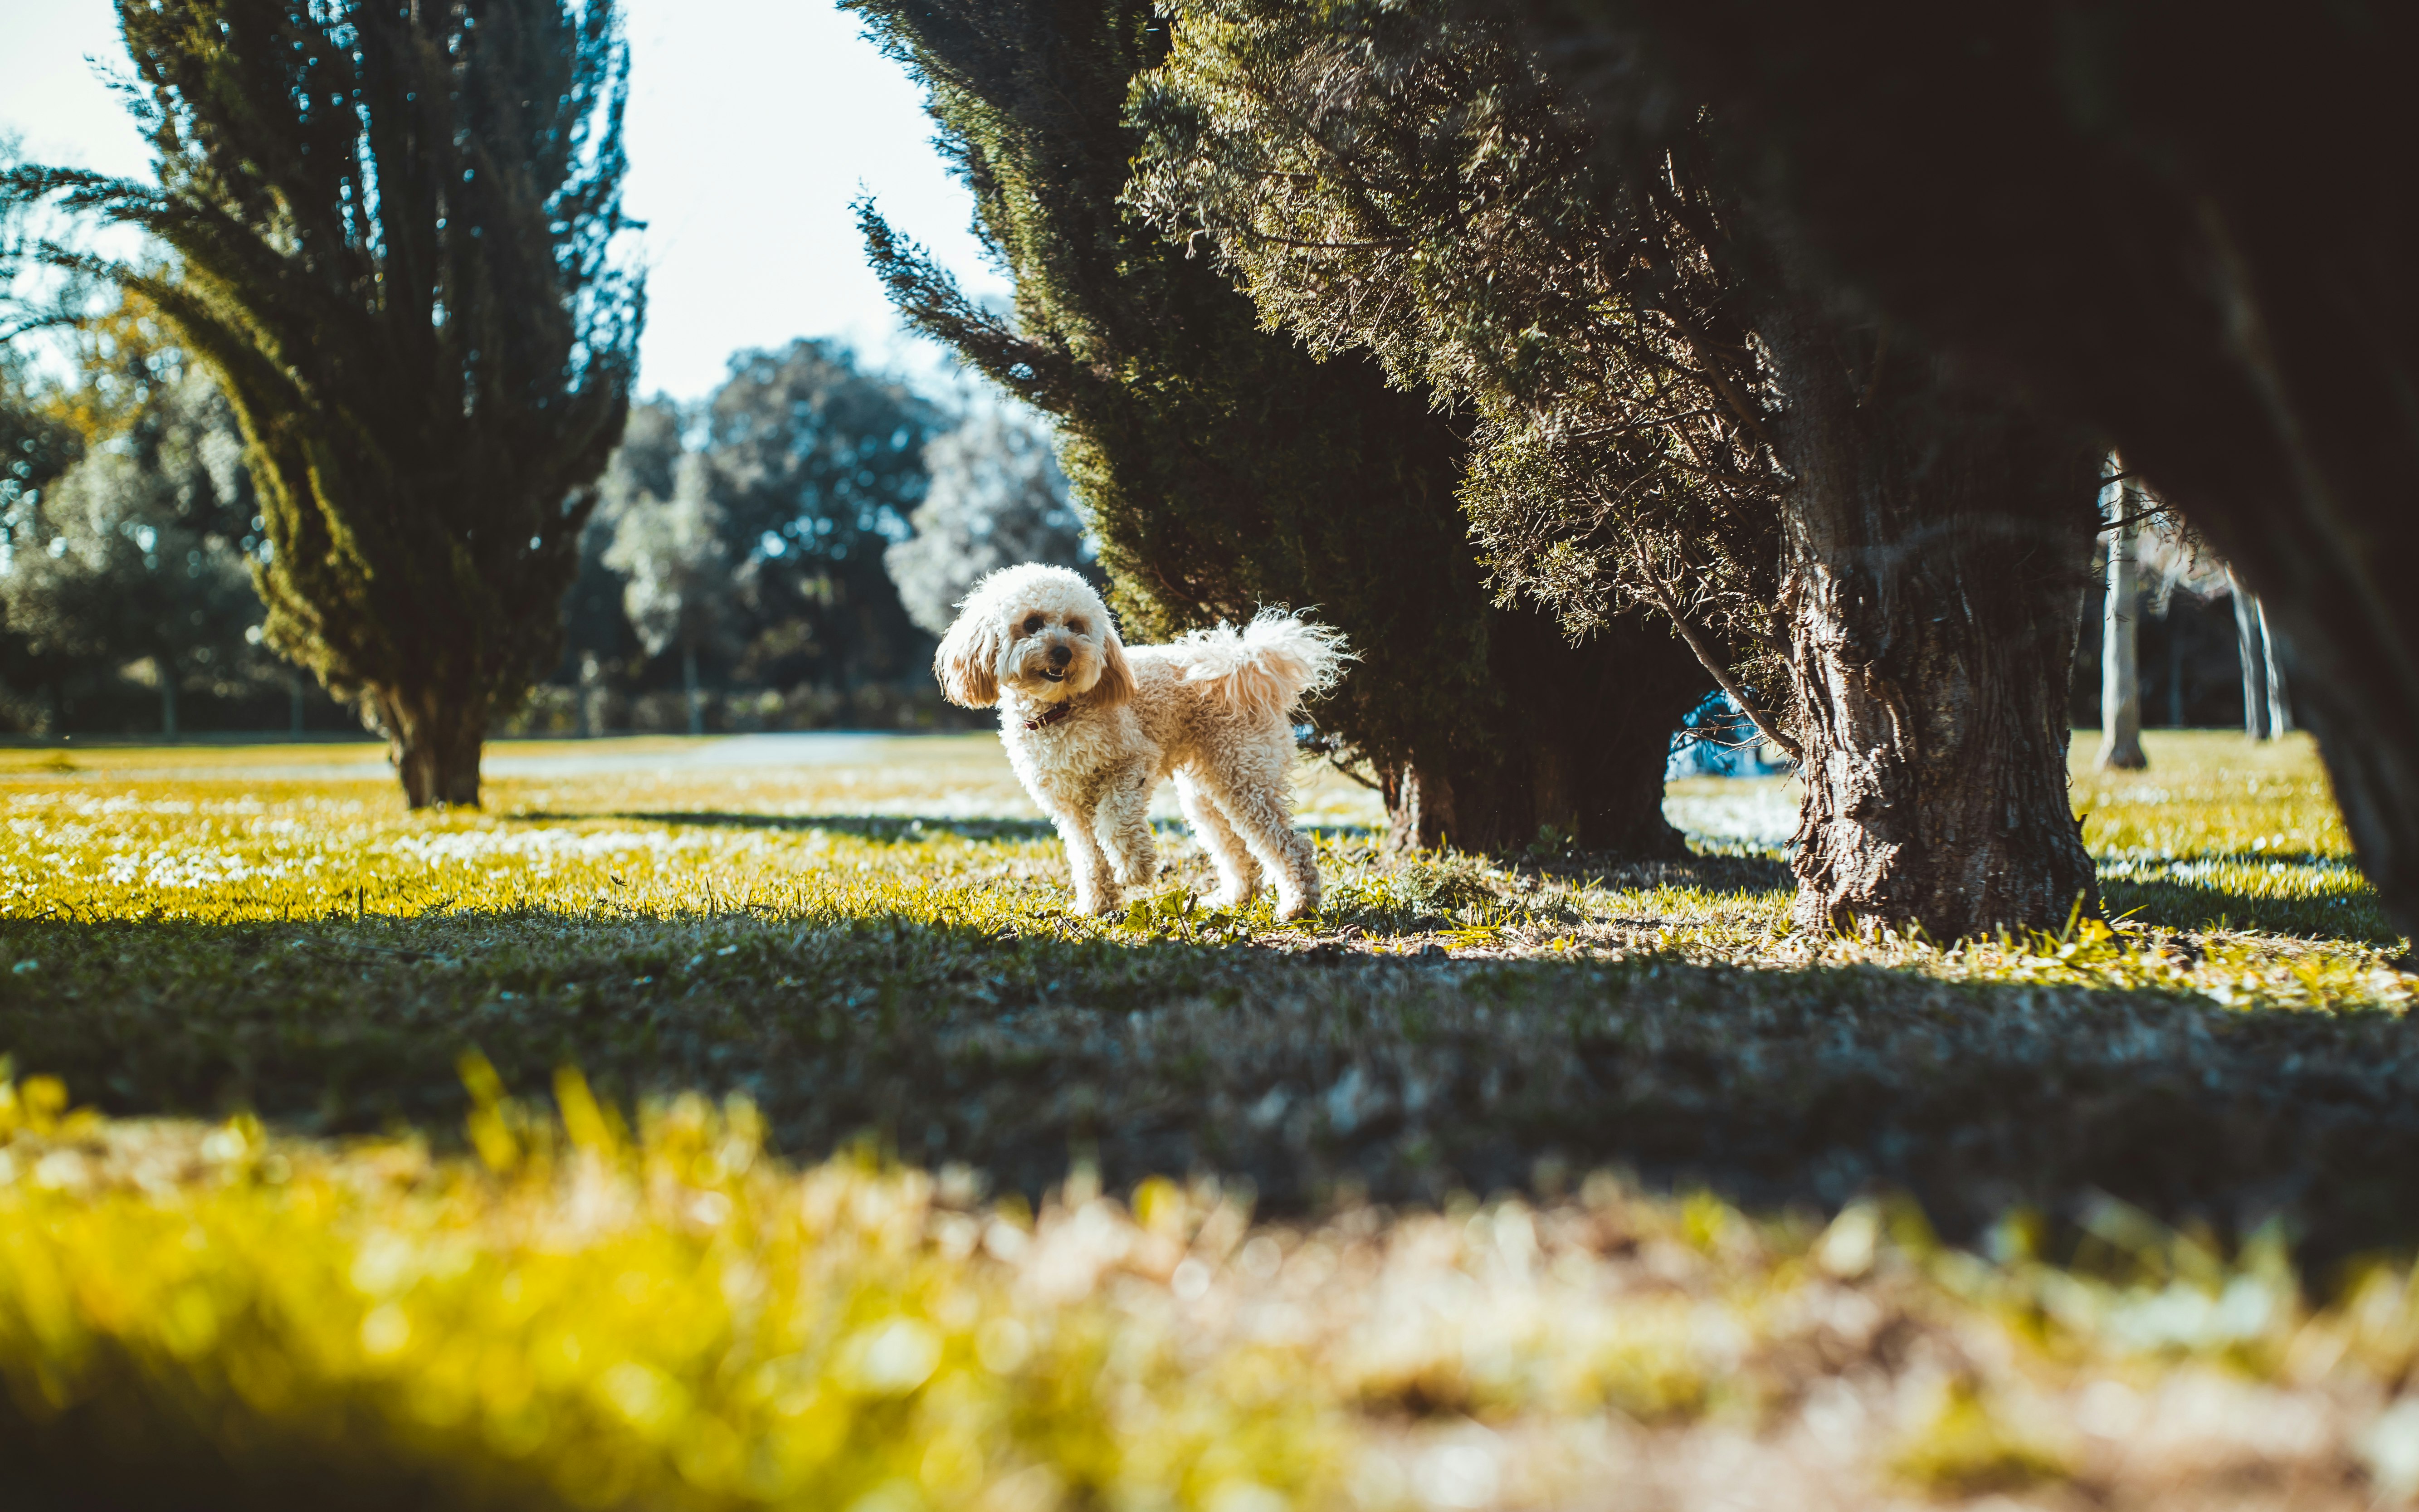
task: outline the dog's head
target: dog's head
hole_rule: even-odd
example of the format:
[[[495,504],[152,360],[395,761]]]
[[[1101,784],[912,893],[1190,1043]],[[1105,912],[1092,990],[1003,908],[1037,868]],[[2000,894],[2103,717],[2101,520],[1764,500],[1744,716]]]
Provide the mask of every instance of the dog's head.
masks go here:
[[[1037,702],[1061,702],[1082,696],[1094,706],[1114,706],[1132,699],[1134,685],[1113,622],[1099,595],[1079,575],[1064,567],[1030,563],[994,571],[979,580],[960,608],[960,617],[943,639],[933,667],[946,696],[954,703],[978,707],[997,702],[1005,687]]]

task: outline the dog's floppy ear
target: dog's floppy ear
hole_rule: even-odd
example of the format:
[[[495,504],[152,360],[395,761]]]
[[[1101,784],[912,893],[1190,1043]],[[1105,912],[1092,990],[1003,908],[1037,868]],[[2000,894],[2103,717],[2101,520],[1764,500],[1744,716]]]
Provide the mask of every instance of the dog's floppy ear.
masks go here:
[[[958,619],[937,648],[933,671],[948,700],[966,707],[986,707],[998,702],[997,663],[1005,645],[993,613],[969,607]]]
[[[1113,625],[1104,626],[1102,671],[1088,695],[1096,707],[1108,708],[1125,704],[1135,696],[1136,686],[1119,639]]]

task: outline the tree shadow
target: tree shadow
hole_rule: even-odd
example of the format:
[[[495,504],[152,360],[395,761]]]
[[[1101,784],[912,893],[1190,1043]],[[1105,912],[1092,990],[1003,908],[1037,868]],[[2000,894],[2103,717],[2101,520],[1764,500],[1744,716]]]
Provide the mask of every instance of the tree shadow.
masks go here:
[[[2305,856],[2248,855],[2177,862],[2140,863],[2119,859],[2103,864],[2100,880],[2103,903],[2111,917],[2180,931],[2236,930],[2391,946],[2401,938],[2355,867],[2340,858]],[[2306,896],[2251,893],[2223,884],[2223,872],[2240,867],[2269,871],[2271,875],[2352,883],[2350,888],[2310,888]]]
[[[960,818],[911,815],[890,816],[858,814],[781,815],[719,810],[626,810],[574,813],[533,810],[512,814],[514,822],[558,823],[598,820],[718,828],[795,832],[823,831],[887,843],[910,842],[943,836],[973,841],[1049,840],[1056,834],[1046,820]]]
[[[1085,1161],[1112,1184],[1201,1170],[1250,1180],[1270,1210],[1299,1210],[1350,1190],[1390,1203],[1556,1184],[1565,1174],[1618,1165],[1670,1189],[1703,1185],[1744,1204],[1828,1208],[1876,1187],[1911,1191],[1949,1236],[1968,1239],[2017,1204],[2068,1216],[2105,1191],[2168,1220],[2234,1232],[2284,1214],[2313,1262],[2419,1240],[2419,1029],[2396,1012],[2245,1011],[2176,995],[1961,984],[1876,967],[1734,971],[1677,961],[1476,963],[986,931],[886,918],[800,918],[740,911],[671,919],[528,910],[295,924],[0,920],[0,945],[39,970],[0,975],[0,1050],[115,1113],[220,1114],[242,1106],[298,1130],[332,1134],[412,1125],[451,1140],[466,1108],[455,1062],[475,1046],[531,1094],[569,1063],[624,1100],[689,1090],[754,1098],[790,1155],[813,1159],[871,1131],[907,1160],[968,1164],[998,1188],[1039,1193]]]
[[[778,815],[725,810],[622,810],[578,813],[532,810],[512,814],[514,822],[548,823],[597,820],[709,827],[801,832],[819,830],[888,843],[909,842],[942,836],[975,841],[1055,840],[1055,828],[1047,820],[1009,818],[987,819],[913,815]],[[1300,825],[1304,833],[1325,839],[1367,839],[1377,832],[1369,825],[1333,824]],[[1152,820],[1153,832],[1163,838],[1190,837],[1190,826],[1179,819]]]

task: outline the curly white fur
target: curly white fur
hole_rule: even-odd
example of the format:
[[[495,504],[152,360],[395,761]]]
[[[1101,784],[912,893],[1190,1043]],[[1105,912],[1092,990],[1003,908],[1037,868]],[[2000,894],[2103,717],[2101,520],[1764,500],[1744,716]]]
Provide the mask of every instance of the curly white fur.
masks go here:
[[[1311,846],[1291,821],[1292,714],[1303,699],[1333,687],[1349,657],[1340,632],[1282,610],[1265,609],[1246,625],[1194,631],[1168,645],[1125,648],[1099,595],[1079,575],[1061,567],[1027,564],[996,571],[978,582],[938,650],[934,671],[948,698],[965,706],[1000,705],[1002,739],[1020,779],[1056,826],[1067,847],[1079,910],[1104,915],[1120,905],[1123,887],[1143,886],[1157,875],[1158,856],[1147,816],[1149,795],[1161,778],[1174,777],[1185,816],[1217,866],[1221,906],[1238,906],[1256,893],[1263,870],[1276,884],[1280,918],[1296,918],[1317,911],[1320,891]]]

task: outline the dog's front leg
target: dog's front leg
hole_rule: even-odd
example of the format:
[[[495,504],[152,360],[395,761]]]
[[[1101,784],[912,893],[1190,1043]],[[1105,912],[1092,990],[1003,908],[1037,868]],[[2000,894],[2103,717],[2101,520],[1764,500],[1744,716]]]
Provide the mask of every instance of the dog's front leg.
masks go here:
[[[1122,902],[1121,890],[1109,861],[1094,836],[1093,815],[1080,812],[1054,812],[1052,817],[1065,845],[1077,912],[1100,918],[1116,912]]]
[[[1097,816],[1098,830],[1117,882],[1128,887],[1145,887],[1157,879],[1159,857],[1147,815],[1152,775],[1148,767],[1138,764],[1118,773],[1103,794]]]

